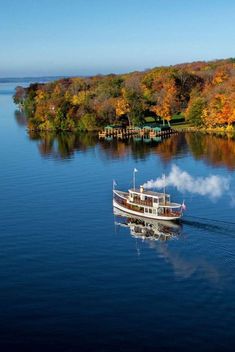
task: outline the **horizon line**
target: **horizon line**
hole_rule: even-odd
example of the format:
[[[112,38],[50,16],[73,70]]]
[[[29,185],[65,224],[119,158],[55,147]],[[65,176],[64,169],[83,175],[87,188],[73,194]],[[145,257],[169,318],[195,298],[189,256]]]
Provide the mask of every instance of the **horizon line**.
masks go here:
[[[219,58],[207,60],[199,60],[184,62],[172,64],[164,65],[159,65],[139,70],[134,70],[126,71],[123,73],[117,73],[110,71],[110,73],[101,73],[97,72],[96,74],[83,75],[81,74],[75,75],[77,74],[59,75],[61,74],[53,75],[36,75],[28,76],[30,75],[14,76],[0,77],[0,83],[5,83],[1,81],[8,80],[28,80],[52,78],[75,78],[77,77],[86,78],[98,76],[117,75],[127,74],[137,72],[143,72],[162,67],[174,67],[174,66],[190,64],[202,62],[207,63],[219,61],[224,61],[232,59],[234,59],[234,57],[228,57],[226,58]]]

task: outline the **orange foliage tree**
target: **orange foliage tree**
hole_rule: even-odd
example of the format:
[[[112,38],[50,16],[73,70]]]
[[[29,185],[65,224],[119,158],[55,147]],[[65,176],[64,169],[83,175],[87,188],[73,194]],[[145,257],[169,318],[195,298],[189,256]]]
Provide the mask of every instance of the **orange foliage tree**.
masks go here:
[[[177,89],[175,85],[175,82],[173,78],[169,78],[156,82],[155,87],[157,84],[157,88],[158,90],[156,96],[156,104],[151,107],[151,111],[153,111],[156,115],[161,117],[163,120],[167,120],[169,122],[172,116],[175,112],[177,112],[178,107],[177,94]]]

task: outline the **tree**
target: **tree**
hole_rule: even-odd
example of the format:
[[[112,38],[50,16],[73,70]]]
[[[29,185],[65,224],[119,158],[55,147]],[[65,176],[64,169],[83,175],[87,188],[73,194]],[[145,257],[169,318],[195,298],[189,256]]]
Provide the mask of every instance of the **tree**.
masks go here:
[[[128,116],[129,116],[128,114],[130,110],[130,106],[129,105],[125,99],[125,98],[121,97],[123,98],[118,98],[116,101],[116,107],[115,112],[116,110],[116,116],[118,117],[122,117],[120,116],[126,115],[128,118],[129,125],[131,125],[131,122]]]
[[[202,125],[203,123],[203,113],[206,106],[206,102],[204,98],[200,97],[195,97],[195,98],[191,100],[185,114],[188,119],[193,125],[198,126]]]
[[[133,73],[132,75],[128,77],[125,81],[124,88],[122,89],[122,93],[123,97],[127,104],[129,108],[129,111],[127,112],[128,122],[129,120],[129,125],[138,125],[142,123],[143,121],[144,112],[145,108],[145,101],[143,96],[142,85],[142,81],[141,83],[142,78],[140,74],[138,73]]]
[[[153,105],[151,109],[156,115],[161,117],[163,120],[167,120],[169,122],[171,118],[174,113],[178,112],[178,108],[177,91],[175,84],[175,82],[173,78],[168,77],[161,81],[161,83],[159,80],[158,90],[156,93],[156,101],[155,105]]]
[[[24,88],[21,86],[17,86],[15,89],[15,93],[13,99],[15,104],[21,105],[19,106],[22,107],[23,107],[23,104],[26,97],[26,92],[25,88]]]
[[[79,124],[79,128],[82,130],[93,130],[97,128],[97,126],[96,117],[94,115],[90,114],[86,114],[80,119]]]

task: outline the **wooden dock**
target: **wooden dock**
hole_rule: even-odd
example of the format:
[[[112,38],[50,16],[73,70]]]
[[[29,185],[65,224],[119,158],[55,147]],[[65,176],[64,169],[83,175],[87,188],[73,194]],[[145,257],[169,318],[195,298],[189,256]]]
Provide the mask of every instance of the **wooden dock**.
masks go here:
[[[126,128],[106,128],[103,130],[98,132],[98,135],[100,139],[104,139],[112,137],[112,139],[126,139],[132,137],[141,137],[145,138],[154,139],[157,137],[164,137],[169,136],[173,134],[178,134],[178,131],[175,130],[171,128],[161,130],[159,127],[159,129],[145,128],[147,127],[140,128],[132,127],[128,127]]]
[[[133,136],[138,135],[138,131],[132,128],[115,128],[111,129],[106,129],[102,131],[99,131],[98,134],[99,138],[111,137],[118,138],[122,139],[125,138]]]

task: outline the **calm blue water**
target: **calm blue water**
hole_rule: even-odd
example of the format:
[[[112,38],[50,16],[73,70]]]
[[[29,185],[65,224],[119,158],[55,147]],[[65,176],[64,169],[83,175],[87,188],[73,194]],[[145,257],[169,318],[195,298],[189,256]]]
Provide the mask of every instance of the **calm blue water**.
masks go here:
[[[207,136],[176,136],[160,144],[152,144],[136,142],[99,142],[92,136],[63,135],[58,137],[45,135],[37,136],[27,134],[22,115],[16,113],[11,97],[13,85],[0,84],[0,142],[1,146],[0,173],[0,351],[39,351],[43,349],[54,351],[233,351],[235,346],[235,225],[204,220],[200,218],[218,219],[234,222],[235,190],[234,172],[235,168],[235,141]],[[230,194],[226,194],[217,201],[187,193],[183,195],[174,189],[169,190],[174,198],[180,202],[185,199],[187,206],[185,221],[180,225],[175,236],[166,241],[136,238],[131,235],[129,227],[120,227],[112,209],[112,180],[116,179],[119,186],[124,189],[130,188],[133,167],[139,169],[136,182],[140,183],[170,171],[173,163],[195,176],[215,174],[231,178]]]

